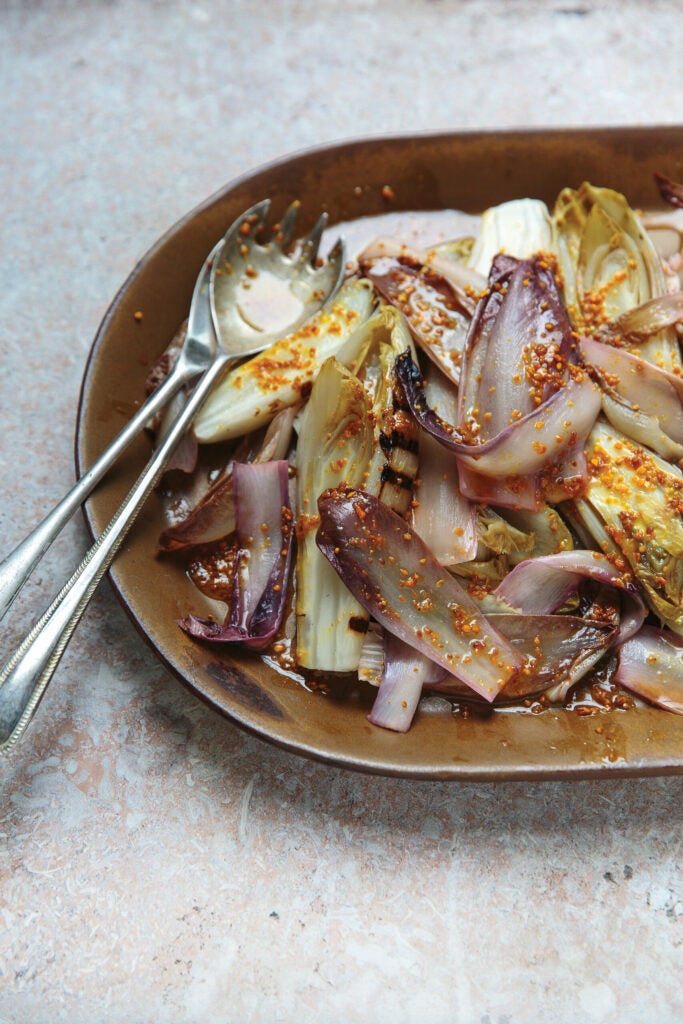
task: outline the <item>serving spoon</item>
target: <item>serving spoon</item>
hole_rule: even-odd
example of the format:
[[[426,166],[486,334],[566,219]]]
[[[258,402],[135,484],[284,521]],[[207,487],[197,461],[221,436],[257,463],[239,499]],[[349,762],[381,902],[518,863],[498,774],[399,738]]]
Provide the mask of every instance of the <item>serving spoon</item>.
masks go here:
[[[271,201],[263,200],[237,218],[203,264],[193,292],[185,341],[181,353],[188,376],[162,391],[166,402],[191,377],[201,376],[180,414],[168,427],[163,439],[118,510],[57,597],[31,630],[0,673],[0,754],[11,752],[31,720],[70,639],[92,597],[149,494],[158,483],[170,458],[217,381],[237,362],[260,351],[279,338],[296,329],[331,300],[340,285],[345,265],[345,246],[340,238],[320,267],[315,262],[328,215],[322,214],[293,257],[284,252],[292,237],[299,204],[291,205],[270,242],[262,245],[257,237],[265,224]],[[259,274],[286,285],[297,302],[298,314],[291,316],[288,323],[265,329],[243,312],[245,284],[251,285]],[[30,559],[23,551],[14,562],[6,558],[14,568],[5,575],[5,587],[10,596],[7,607],[61,526]],[[148,403],[133,420],[137,428],[129,434],[124,430],[113,446],[117,455],[165,402]],[[115,458],[109,455],[94,465],[97,472],[84,487],[81,502]],[[69,518],[61,509],[62,525]],[[16,566],[23,565],[23,578]],[[12,588],[6,581],[11,575]]]
[[[270,201],[263,201],[241,215],[208,257],[197,281],[184,340],[170,373],[140,408],[115,439],[44,519],[0,563],[0,621],[4,616],[38,563],[75,512],[130,444],[183,387],[196,378],[210,366],[216,353],[215,339],[207,327],[208,308],[207,303],[211,265],[228,243],[243,265],[245,258],[239,251],[239,247],[258,259],[260,265],[286,280],[287,272],[297,268],[291,283],[300,292],[307,287],[311,290],[312,277],[311,254],[315,257],[326,220],[319,220],[305,241],[300,260],[294,263],[284,255],[284,249],[291,243],[299,206],[298,201],[291,204],[278,226],[277,241],[270,249],[253,244],[256,230],[266,217]],[[255,331],[246,320],[237,321],[226,304],[221,333],[227,337],[229,331],[242,328],[241,339],[258,336],[265,346],[275,339],[274,332]],[[315,310],[304,301],[299,316],[287,326],[292,330]],[[221,295],[227,293],[237,279],[233,277],[218,289]],[[326,284],[334,269],[329,266],[324,270]],[[250,228],[250,235],[239,229],[244,224]]]

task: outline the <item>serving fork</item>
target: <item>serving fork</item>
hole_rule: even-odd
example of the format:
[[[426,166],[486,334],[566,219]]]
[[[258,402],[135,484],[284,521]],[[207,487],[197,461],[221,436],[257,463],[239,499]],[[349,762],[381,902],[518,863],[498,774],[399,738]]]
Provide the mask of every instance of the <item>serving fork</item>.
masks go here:
[[[300,204],[292,203],[267,243],[261,241],[271,202],[265,199],[239,215],[205,260],[194,287],[184,342],[171,373],[93,466],[41,524],[0,565],[0,617],[4,614],[51,542],[126,447],[185,384],[197,380],[180,414],[165,430],[158,447],[116,513],[73,574],[0,673],[0,753],[9,753],[25,731],[82,615],[150,493],[158,483],[175,450],[217,381],[237,362],[256,353],[298,327],[332,299],[343,277],[346,250],[340,238],[319,266],[317,256],[327,217],[324,213],[293,255],[288,255]],[[261,327],[244,311],[245,286],[251,288],[259,275],[286,286],[297,304],[297,313],[288,317],[288,323]]]

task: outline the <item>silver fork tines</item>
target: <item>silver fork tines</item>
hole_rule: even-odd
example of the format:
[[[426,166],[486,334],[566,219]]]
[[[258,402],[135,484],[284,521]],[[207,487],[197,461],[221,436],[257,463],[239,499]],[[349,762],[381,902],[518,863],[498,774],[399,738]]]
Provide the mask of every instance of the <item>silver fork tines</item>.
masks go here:
[[[299,259],[309,265],[314,266],[318,253],[322,236],[327,224],[328,218],[328,214],[324,213],[319,217],[311,231],[302,244]]]
[[[301,203],[297,199],[290,205],[282,218],[275,232],[274,239],[281,247],[284,251],[289,246],[294,236],[294,229],[298,216]]]

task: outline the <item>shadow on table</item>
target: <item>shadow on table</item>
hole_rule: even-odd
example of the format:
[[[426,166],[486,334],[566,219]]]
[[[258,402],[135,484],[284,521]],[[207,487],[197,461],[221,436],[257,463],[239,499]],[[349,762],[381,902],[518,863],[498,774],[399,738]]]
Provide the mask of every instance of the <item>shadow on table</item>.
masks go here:
[[[167,700],[155,705],[154,714],[182,729],[186,739],[188,756],[201,766],[201,773],[210,791],[249,788],[252,815],[258,813],[265,820],[289,819],[294,815],[326,830],[333,823],[361,834],[423,835],[440,842],[449,837],[503,836],[515,833],[533,840],[571,833],[572,842],[587,842],[605,832],[623,832],[633,836],[657,835],[663,829],[672,834],[683,822],[683,776],[530,782],[482,782],[424,781],[368,775],[311,761],[288,753],[246,733],[198,703],[192,696],[178,690],[166,692]]]

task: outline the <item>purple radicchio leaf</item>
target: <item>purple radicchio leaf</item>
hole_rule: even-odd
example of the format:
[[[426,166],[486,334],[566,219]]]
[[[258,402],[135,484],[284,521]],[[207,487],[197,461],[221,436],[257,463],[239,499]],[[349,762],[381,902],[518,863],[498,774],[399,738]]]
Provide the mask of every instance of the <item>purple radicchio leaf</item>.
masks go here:
[[[470,595],[437,561],[423,542],[404,520],[371,495],[359,490],[344,489],[325,491],[317,501],[321,520],[316,543],[354,596],[384,628],[448,671],[455,674],[484,699],[491,701],[515,672],[523,670],[525,659],[490,624]]]
[[[226,643],[240,643],[249,647],[262,648],[274,638],[280,626],[284,612],[291,558],[292,536],[292,519],[288,483],[288,462],[281,460],[273,462],[246,464],[239,463],[234,466],[233,474],[238,552],[233,591],[228,614],[223,625],[193,616],[180,621],[181,628],[195,638]]]
[[[561,682],[566,689],[580,679],[612,645],[618,629],[613,622],[587,621],[577,616],[514,614],[501,599],[499,612],[483,614],[480,607],[436,559],[416,533],[398,516],[362,490],[327,490],[318,501],[321,520],[317,543],[347,586],[381,626],[432,663],[423,681],[432,689],[472,698],[473,692],[488,701],[516,700]],[[397,683],[390,675],[388,692],[396,692]],[[447,675],[438,679],[439,666]],[[409,688],[414,698],[417,688]]]
[[[441,418],[426,400],[420,371],[407,352],[398,357],[396,371],[407,401],[419,424],[459,458],[462,492],[469,498],[508,507],[535,509],[541,506],[547,489],[555,500],[574,495],[585,482],[585,467],[581,454],[584,440],[600,412],[600,391],[576,363],[575,340],[551,270],[540,257],[524,261],[501,255],[494,260],[486,294],[480,300],[469,330],[462,368],[458,422],[452,424]]]
[[[296,406],[279,411],[271,422],[257,450],[252,449],[251,445],[244,443],[239,447],[234,459],[200,499],[184,519],[163,531],[159,538],[158,545],[160,552],[170,552],[212,542],[227,536],[235,530],[235,501],[233,491],[233,466],[240,462],[261,463],[285,459],[290,443]]]
[[[554,488],[553,500],[559,500],[556,490],[563,485],[565,498],[576,494],[583,486],[585,467],[582,457],[583,444],[598,415],[601,404],[600,392],[585,372],[569,379],[567,383],[527,416],[510,424],[494,437],[480,443],[469,442],[458,428],[441,418],[425,399],[423,376],[407,350],[396,360],[396,374],[410,409],[420,425],[458,458],[461,490],[470,499],[506,507],[536,509],[544,503],[544,489]]]
[[[410,727],[424,687],[443,678],[447,673],[430,659],[397,637],[385,630],[384,635],[384,666],[377,695],[368,719],[374,725],[404,734]]]
[[[635,586],[624,581],[621,575],[601,552],[578,549],[522,561],[510,571],[495,591],[495,596],[520,613],[534,615],[552,614],[576,591],[583,580],[590,580],[616,591],[620,599],[621,613],[619,628],[615,633],[613,644],[622,643],[635,634],[643,624],[646,613],[644,604]]]

